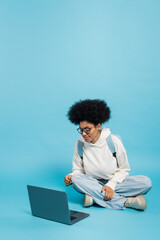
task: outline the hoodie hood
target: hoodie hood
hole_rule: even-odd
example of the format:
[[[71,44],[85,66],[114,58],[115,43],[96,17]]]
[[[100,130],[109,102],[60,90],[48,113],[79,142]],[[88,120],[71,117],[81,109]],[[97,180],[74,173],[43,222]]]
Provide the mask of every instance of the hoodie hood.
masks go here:
[[[86,142],[82,136],[82,134],[79,139],[79,140],[85,144],[85,145],[96,146],[101,146],[105,141],[106,143],[106,139],[111,133],[111,132],[109,128],[102,128],[100,137],[99,138],[96,143],[92,144],[94,143],[90,143]]]

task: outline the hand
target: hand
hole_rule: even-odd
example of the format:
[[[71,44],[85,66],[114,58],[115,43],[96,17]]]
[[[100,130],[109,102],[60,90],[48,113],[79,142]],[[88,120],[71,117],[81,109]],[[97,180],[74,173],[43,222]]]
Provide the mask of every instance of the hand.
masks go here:
[[[70,174],[69,174],[65,176],[64,181],[66,186],[70,186],[72,183],[71,179],[72,175]]]
[[[102,189],[101,192],[101,194],[104,190],[105,192],[104,200],[107,201],[112,199],[114,195],[114,191],[109,187],[105,185]]]

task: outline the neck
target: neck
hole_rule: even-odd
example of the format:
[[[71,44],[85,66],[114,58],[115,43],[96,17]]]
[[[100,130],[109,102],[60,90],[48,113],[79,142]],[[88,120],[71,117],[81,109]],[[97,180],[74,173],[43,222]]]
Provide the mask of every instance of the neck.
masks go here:
[[[99,138],[101,134],[101,130],[97,132],[97,135],[93,138],[91,142],[92,144],[96,143]]]

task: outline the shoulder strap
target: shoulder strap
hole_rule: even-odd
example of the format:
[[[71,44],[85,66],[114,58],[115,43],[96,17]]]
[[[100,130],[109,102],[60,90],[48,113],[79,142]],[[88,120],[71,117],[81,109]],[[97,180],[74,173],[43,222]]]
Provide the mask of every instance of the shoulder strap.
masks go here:
[[[112,154],[116,159],[117,163],[117,166],[119,166],[117,157],[116,156],[116,151],[115,146],[112,139],[111,134],[106,138],[106,140],[107,144]]]
[[[108,146],[112,154],[116,153],[115,146],[112,139],[111,134],[106,138],[106,139]]]
[[[83,157],[83,147],[84,143],[82,141],[78,140],[78,154],[79,154],[82,159]]]

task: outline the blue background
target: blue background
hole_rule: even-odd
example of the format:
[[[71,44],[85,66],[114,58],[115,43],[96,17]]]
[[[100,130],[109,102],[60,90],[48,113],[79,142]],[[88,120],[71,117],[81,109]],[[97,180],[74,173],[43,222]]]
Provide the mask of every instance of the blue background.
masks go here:
[[[160,85],[160,45],[160,0],[117,0],[113,1],[105,0],[45,0],[26,1],[22,0],[0,0],[0,193],[0,239],[30,239],[84,239],[88,237],[95,239],[102,238],[111,239],[160,239],[159,226],[160,209],[159,205],[160,179],[159,175],[160,165],[159,157],[160,153],[160,99],[159,95]],[[70,106],[76,101],[87,98],[93,99],[97,98],[104,99],[112,109],[112,119],[103,126],[111,128],[112,132],[120,135],[127,150],[129,160],[131,167],[131,174],[144,174],[152,179],[153,187],[150,193],[146,196],[148,208],[144,213],[129,209],[122,211],[92,207],[88,209],[83,209],[83,196],[64,186],[63,180],[65,175],[71,172],[73,151],[75,142],[79,136],[74,125],[68,121],[66,114]],[[65,225],[32,217],[30,210],[26,186],[28,184],[67,191],[70,208],[90,213],[90,217],[72,226]]]

